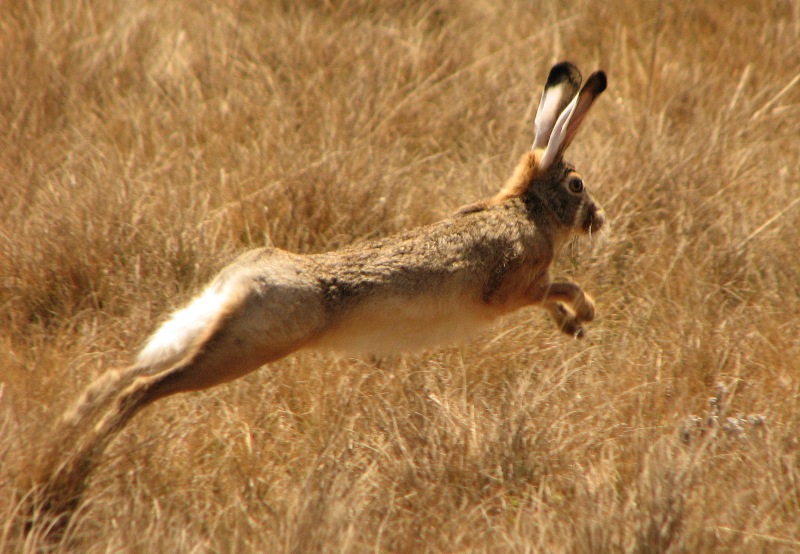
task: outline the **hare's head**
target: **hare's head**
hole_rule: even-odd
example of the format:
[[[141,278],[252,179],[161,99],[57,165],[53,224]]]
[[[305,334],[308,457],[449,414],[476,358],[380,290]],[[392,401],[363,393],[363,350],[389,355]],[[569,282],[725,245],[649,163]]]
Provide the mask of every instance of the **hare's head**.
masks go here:
[[[554,66],[549,73],[535,119],[535,138],[532,149],[524,155],[512,176],[501,191],[490,202],[494,204],[513,197],[521,197],[533,211],[544,212],[549,215],[548,220],[557,222],[558,226],[568,231],[587,234],[599,231],[605,222],[604,210],[588,191],[581,176],[572,165],[564,161],[563,154],[573,139],[578,128],[593,102],[606,88],[606,75],[601,71],[593,73],[581,89],[581,76],[577,68],[569,62],[563,62]]]

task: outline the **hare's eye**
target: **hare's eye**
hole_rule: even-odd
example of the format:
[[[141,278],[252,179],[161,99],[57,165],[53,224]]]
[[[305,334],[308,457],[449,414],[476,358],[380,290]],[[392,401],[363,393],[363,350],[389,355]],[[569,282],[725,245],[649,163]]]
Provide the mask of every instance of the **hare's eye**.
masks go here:
[[[568,183],[568,188],[571,193],[575,194],[579,194],[583,192],[584,188],[584,184],[581,178],[575,178],[571,179]]]

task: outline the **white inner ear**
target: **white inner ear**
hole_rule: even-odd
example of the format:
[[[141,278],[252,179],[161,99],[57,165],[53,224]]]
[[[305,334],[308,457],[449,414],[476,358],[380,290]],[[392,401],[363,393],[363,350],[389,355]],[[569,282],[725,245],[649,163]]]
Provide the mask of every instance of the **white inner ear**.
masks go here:
[[[563,87],[557,86],[543,92],[539,107],[534,122],[535,137],[532,149],[542,148],[547,144],[550,137],[558,115],[556,111],[561,102],[563,94]]]
[[[552,129],[546,149],[540,161],[540,169],[545,169],[550,166],[553,162],[565,137],[565,132],[568,122],[574,111],[578,100],[579,94],[576,95],[567,107],[561,112]]]

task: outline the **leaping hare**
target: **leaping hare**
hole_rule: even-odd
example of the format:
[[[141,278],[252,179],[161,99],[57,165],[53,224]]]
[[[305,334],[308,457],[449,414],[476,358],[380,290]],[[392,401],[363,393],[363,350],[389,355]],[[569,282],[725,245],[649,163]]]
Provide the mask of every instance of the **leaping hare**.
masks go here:
[[[556,250],[574,235],[594,233],[604,225],[604,211],[585,188],[582,178],[562,157],[595,99],[607,88],[603,71],[592,74],[581,89],[581,76],[575,66],[565,61],[551,68],[535,119],[535,139],[531,150],[523,155],[509,180],[495,196],[465,207],[447,219],[394,236],[322,254],[302,255],[265,247],[245,253],[227,267],[188,306],[176,312],[149,340],[131,367],[101,376],[63,418],[57,431],[58,442],[39,462],[40,508],[67,515],[75,508],[88,476],[107,443],[141,409],[162,397],[185,391],[198,390],[236,379],[300,349],[318,348],[363,352],[407,350],[463,338],[511,311],[537,304],[549,311],[562,331],[577,338],[585,335],[583,324],[595,318],[594,303],[578,284],[550,279],[550,266]]]

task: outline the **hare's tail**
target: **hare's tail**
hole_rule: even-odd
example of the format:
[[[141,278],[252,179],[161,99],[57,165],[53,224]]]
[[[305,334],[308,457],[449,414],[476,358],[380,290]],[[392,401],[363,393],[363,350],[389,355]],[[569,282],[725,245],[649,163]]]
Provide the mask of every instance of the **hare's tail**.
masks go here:
[[[37,489],[34,499],[37,511],[61,518],[66,521],[77,506],[98,459],[109,443],[133,416],[151,401],[147,396],[153,384],[175,368],[189,364],[216,330],[227,313],[231,295],[225,288],[212,284],[208,289],[185,308],[175,313],[149,340],[133,365],[123,369],[109,371],[90,384],[75,404],[63,415],[36,465],[33,485]]]

